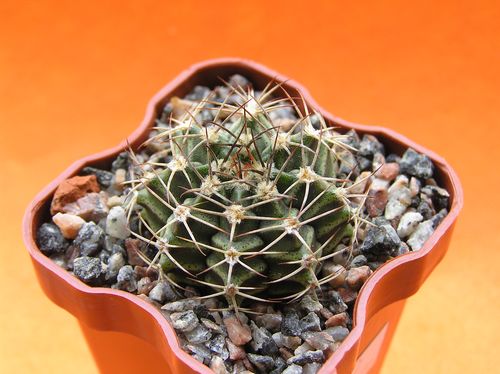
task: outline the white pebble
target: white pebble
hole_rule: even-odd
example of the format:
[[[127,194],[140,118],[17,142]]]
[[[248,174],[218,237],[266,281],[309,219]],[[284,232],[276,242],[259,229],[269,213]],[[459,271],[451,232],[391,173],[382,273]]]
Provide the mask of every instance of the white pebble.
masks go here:
[[[407,242],[407,243],[413,250],[417,250],[421,248],[434,231],[433,223],[432,220],[428,220],[419,224],[416,229],[411,235]]]
[[[423,217],[420,213],[416,212],[406,212],[402,217],[397,228],[397,233],[400,238],[404,238],[410,235],[414,232],[418,225],[423,219]]]
[[[127,222],[126,213],[124,209],[119,206],[114,206],[109,212],[106,221],[106,233],[111,236],[116,238],[123,239],[127,238],[129,235],[129,230],[127,226]]]

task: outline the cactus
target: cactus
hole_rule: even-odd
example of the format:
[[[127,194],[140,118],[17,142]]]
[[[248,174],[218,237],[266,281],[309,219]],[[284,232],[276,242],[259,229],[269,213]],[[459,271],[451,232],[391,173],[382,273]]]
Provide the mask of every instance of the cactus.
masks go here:
[[[205,290],[204,297],[218,297],[227,300],[228,308],[237,310],[252,301],[294,301],[309,292],[314,292],[337,275],[318,278],[322,262],[334,256],[337,247],[343,240],[351,249],[355,238],[354,233],[362,219],[346,184],[347,180],[336,177],[342,152],[352,152],[342,136],[329,127],[319,113],[309,111],[304,102],[301,109],[287,93],[282,99],[273,98],[273,93],[282,86],[269,84],[263,92],[255,93],[251,88],[231,87],[232,95],[237,95],[239,104],[213,101],[210,95],[195,104],[183,102],[183,114],[170,117],[168,124],[161,124],[147,143],[154,143],[160,157],[151,157],[148,163],[140,164],[139,173],[134,179],[129,201],[129,217],[140,221],[137,229],[131,233],[158,250],[156,256],[144,259],[160,270],[163,277],[176,287],[195,286]],[[291,105],[299,118],[286,127],[272,122],[271,112]],[[209,121],[200,118],[203,110],[213,111]]]

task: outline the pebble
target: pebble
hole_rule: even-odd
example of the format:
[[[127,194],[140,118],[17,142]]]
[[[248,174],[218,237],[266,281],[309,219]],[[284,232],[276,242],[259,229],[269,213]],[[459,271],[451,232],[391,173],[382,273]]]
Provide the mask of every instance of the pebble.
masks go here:
[[[347,286],[354,290],[359,290],[366,281],[372,272],[369,267],[365,265],[360,267],[352,268],[347,271],[346,282]]]
[[[423,216],[424,220],[427,220],[432,218],[435,214],[436,213],[434,209],[431,201],[428,201],[424,199],[422,199],[419,204],[417,208],[417,211]]]
[[[126,239],[130,233],[128,227],[127,219],[125,210],[120,206],[113,206],[109,212],[106,221],[106,233],[111,236],[120,239]]]
[[[281,373],[284,374],[302,374],[303,372],[303,370],[301,366],[294,364],[293,364],[289,366]]]
[[[445,189],[435,186],[431,185],[427,185],[421,189],[421,192],[428,196],[432,201],[433,205],[436,210],[447,209],[449,204],[449,199],[450,195]]]
[[[81,172],[82,175],[95,175],[98,182],[100,186],[106,188],[110,187],[112,181],[113,175],[114,174],[110,172],[105,170],[99,169],[92,167],[84,167]]]
[[[137,293],[139,294],[148,295],[151,290],[156,284],[156,282],[152,282],[150,278],[148,277],[142,277],[137,283]]]
[[[182,312],[188,310],[192,310],[199,302],[199,301],[188,299],[182,299],[184,300],[175,301],[167,303],[160,308],[164,310],[171,312]]]
[[[227,374],[229,373],[226,368],[224,363],[223,359],[217,356],[213,356],[210,362],[210,369],[212,369],[213,370],[215,374]]]
[[[446,216],[448,213],[447,209],[443,209],[437,213],[431,220],[432,220],[434,229],[437,228],[437,227]]]
[[[278,347],[272,337],[271,333],[264,328],[257,326],[252,320],[251,324],[252,340],[250,344],[254,352],[264,355],[275,355],[278,351]]]
[[[122,253],[118,252],[111,255],[108,260],[105,276],[105,279],[108,280],[114,279],[118,276],[119,271],[126,263],[125,259]]]
[[[119,271],[117,277],[117,287],[122,290],[125,290],[129,292],[133,292],[137,290],[137,283],[135,278],[135,274],[133,268],[129,265],[124,265]]]
[[[321,328],[320,319],[316,313],[315,312],[311,312],[308,314],[300,320],[300,323],[301,331],[321,331]]]
[[[127,169],[129,165],[130,156],[129,156],[128,152],[121,152],[117,157],[112,163],[111,170],[114,173],[118,169]]]
[[[335,315],[326,320],[325,325],[327,328],[330,327],[341,326],[346,327],[349,320],[349,317],[347,313],[343,312]]]
[[[263,327],[272,332],[275,332],[280,330],[282,321],[283,318],[281,314],[273,313],[265,313],[267,314],[260,315],[255,318],[255,322],[261,327]]]
[[[347,310],[349,308],[348,307],[341,296],[339,292],[333,290],[328,292],[328,300],[329,302],[328,307],[331,312],[335,314],[338,314],[343,312]],[[343,288],[339,288],[339,290],[341,289]]]
[[[123,204],[123,200],[121,196],[115,195],[109,198],[106,203],[108,208],[111,208],[115,206],[119,206]]]
[[[303,374],[317,374],[321,368],[322,365],[319,363],[308,363],[303,366]]]
[[[387,189],[373,189],[372,187],[369,191],[365,204],[368,213],[370,217],[376,217],[381,215],[384,213],[386,206],[388,202],[388,193]]]
[[[332,260],[324,263],[322,268],[322,272],[325,277],[330,276],[334,276],[330,279],[329,284],[334,288],[338,287],[344,284],[346,274],[346,270],[341,264],[335,264]],[[321,308],[320,311],[325,308]]]
[[[81,217],[75,215],[62,213],[58,212],[52,218],[53,222],[58,226],[63,236],[67,239],[73,239],[77,236],[78,232],[85,222]]]
[[[398,178],[394,184],[389,188],[388,193],[388,199],[387,204],[385,208],[385,219],[390,220],[399,217],[403,214],[410,205],[412,201],[411,192],[407,186],[408,182],[407,178],[405,179],[400,179]]]
[[[257,368],[260,373],[268,373],[274,366],[274,360],[272,357],[248,353],[247,356],[250,362]]]
[[[89,192],[99,192],[100,188],[95,175],[91,175],[87,176],[74,176],[60,183],[55,192],[51,204],[51,214],[53,215],[59,212],[64,212],[63,208],[66,205],[74,202]]]
[[[298,313],[293,310],[287,312],[284,317],[281,326],[281,334],[288,336],[298,336],[302,333],[301,325]]]
[[[389,224],[384,224],[379,226],[371,226],[368,230],[365,239],[360,247],[361,252],[368,258],[388,257],[399,247],[401,241],[394,228]]]
[[[363,255],[358,255],[354,257],[351,262],[350,265],[351,268],[363,266],[367,264],[367,258]]]
[[[325,357],[322,351],[321,350],[317,350],[315,351],[310,351],[294,356],[287,360],[287,363],[290,364],[303,365],[307,363],[311,363],[316,362],[320,363],[324,362]]]
[[[399,237],[403,239],[412,234],[418,225],[423,219],[422,215],[417,212],[406,212],[402,217],[398,225],[397,229],[397,233]]]
[[[355,181],[349,188],[349,192],[353,194],[363,194],[367,189],[370,182],[370,180],[371,172],[367,171],[364,171],[357,177]]]
[[[211,331],[204,326],[199,324],[191,330],[187,331],[183,331],[186,338],[190,343],[195,344],[199,344],[204,343],[209,341],[212,336],[212,335]]]
[[[341,143],[342,142],[352,148],[357,149],[359,148],[360,139],[356,131],[354,130],[349,130],[345,135],[345,137],[341,139]]]
[[[371,160],[365,157],[358,155],[356,155],[356,158],[358,165],[359,170],[363,172],[366,171],[371,170],[372,166],[372,164]]]
[[[312,347],[306,342],[304,342],[298,347],[294,350],[294,355],[299,355],[312,350]]]
[[[241,347],[234,344],[230,339],[226,339],[226,342],[229,353],[229,358],[234,361],[240,360],[245,358],[246,354],[245,350]]]
[[[117,191],[122,191],[124,187],[123,183],[125,183],[126,179],[126,170],[120,168],[115,171],[114,177],[112,185]]]
[[[149,298],[161,304],[166,302],[176,300],[177,296],[170,285],[164,281],[159,281],[156,285],[149,293]]]
[[[288,336],[284,335],[280,332],[278,332],[274,334],[273,333],[272,337],[278,347],[285,347],[294,350],[302,344],[302,340],[300,337],[296,336]]]
[[[340,342],[344,340],[348,335],[350,330],[345,327],[341,326],[334,326],[336,327],[331,327],[324,330],[327,333],[332,336],[332,337],[336,342]]]
[[[385,164],[385,158],[383,154],[379,152],[378,152],[373,155],[372,164],[372,171],[380,170],[381,166]]]
[[[250,327],[246,325],[243,325],[240,321],[233,313],[223,318],[223,322],[226,328],[228,335],[232,342],[236,345],[243,345],[249,342],[252,338]]]
[[[64,237],[60,229],[55,224],[49,223],[44,223],[38,228],[37,233],[37,242],[40,250],[47,254],[51,254],[63,252],[68,246],[68,241]]]
[[[359,156],[367,157],[371,159],[376,153],[384,154],[385,152],[383,144],[374,136],[365,134],[362,139],[359,145],[358,152]]]
[[[342,301],[346,304],[353,304],[357,297],[357,291],[355,291],[349,288],[345,287],[341,287],[337,289],[337,291],[340,296]]]
[[[413,177],[411,177],[409,184],[411,195],[412,198],[416,196],[417,196],[420,191],[421,186],[421,182],[417,178]]]
[[[332,336],[325,332],[306,332],[302,334],[302,338],[314,349],[324,351],[328,350],[332,343],[334,343]]]
[[[139,239],[135,239],[127,238],[129,239],[125,239],[125,246],[127,253],[128,258],[128,262],[130,265],[137,266],[147,266],[147,263],[143,260],[139,254],[141,251],[141,247],[142,245],[140,240]]]
[[[231,86],[239,90],[243,90],[246,92],[250,87],[251,89],[252,85],[250,81],[245,77],[239,74],[235,74],[230,77],[228,82],[230,86]]]
[[[421,249],[424,244],[434,231],[434,225],[432,220],[426,220],[428,221],[421,222],[410,236],[408,240],[407,239],[407,243],[411,248],[413,250],[417,250]]]
[[[203,345],[199,344],[196,345],[192,344],[187,344],[186,347],[192,354],[198,357],[200,362],[204,363],[208,363],[212,357],[212,354],[208,348]]]
[[[80,249],[80,253],[84,256],[89,256],[94,254],[103,246],[105,234],[102,228],[93,222],[87,222],[82,226],[77,235],[73,243],[75,245]]]
[[[215,333],[222,335],[227,335],[226,333],[220,325],[206,318],[200,317],[195,310],[195,314],[199,317],[202,324],[209,329]]]
[[[421,154],[410,148],[403,154],[400,164],[401,172],[409,175],[424,179],[432,177],[434,167],[429,157],[425,155]]]
[[[375,173],[375,176],[381,179],[386,180],[390,182],[394,180],[399,174],[400,168],[398,163],[394,162],[389,162],[391,163],[386,163],[381,166],[379,170]]]
[[[309,295],[305,295],[302,299],[299,304],[300,307],[305,311],[309,313],[310,312],[319,312],[323,307],[323,305],[318,301],[314,299]]]
[[[188,311],[184,312],[172,313],[170,316],[174,329],[181,331],[185,333],[194,330],[199,324],[198,318],[193,311]]]
[[[378,178],[373,178],[370,185],[370,189],[375,190],[388,190],[389,186],[389,181]]]
[[[272,370],[270,374],[281,374],[286,368],[287,367],[286,362],[283,358],[279,357],[278,356],[275,360],[273,372]]]
[[[100,259],[86,256],[76,258],[73,262],[73,272],[77,278],[88,284],[93,284],[97,282],[101,275],[102,271],[102,264]]]
[[[282,348],[279,348],[279,352],[282,359],[285,361],[294,356],[294,354],[288,349],[284,347],[280,347]]]
[[[102,219],[106,217],[108,213],[107,198],[107,194],[101,191],[100,193],[89,193],[80,198],[76,201],[72,203],[69,203],[64,206],[63,211],[67,213],[77,215],[81,217],[87,221],[92,221],[97,222]]]

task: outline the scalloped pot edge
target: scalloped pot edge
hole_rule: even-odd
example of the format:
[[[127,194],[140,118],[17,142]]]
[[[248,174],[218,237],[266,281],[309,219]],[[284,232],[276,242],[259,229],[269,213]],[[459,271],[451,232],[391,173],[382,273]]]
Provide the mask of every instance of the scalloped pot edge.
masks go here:
[[[236,58],[221,58],[196,64],[180,74],[156,94],[148,104],[144,120],[128,139],[128,143],[133,147],[137,147],[145,140],[152,125],[159,112],[170,97],[184,95],[196,84],[214,85],[222,77],[237,73],[244,75],[260,86],[272,79],[283,84],[286,90],[293,93],[300,93],[309,107],[319,111],[331,125],[343,128],[352,128],[361,133],[375,134],[392,152],[401,152],[408,146],[429,156],[436,165],[438,181],[451,193],[451,210],[421,250],[398,257],[381,266],[364,285],[355,304],[353,329],[338,349],[321,368],[320,374],[378,372],[404,305],[404,300],[417,291],[421,285],[446,252],[456,218],[463,205],[463,193],[456,173],[443,158],[393,131],[382,127],[355,124],[332,115],[320,107],[305,88],[299,84],[255,62]],[[51,300],[74,315],[83,327],[98,332],[121,332],[121,340],[131,335],[144,340],[156,348],[155,355],[174,373],[213,373],[210,369],[200,363],[181,349],[173,329],[159,311],[145,301],[132,294],[114,289],[88,286],[54,263],[39,250],[35,241],[36,230],[40,223],[48,218],[50,201],[57,186],[64,180],[78,173],[84,166],[93,165],[102,167],[109,166],[113,158],[127,146],[126,140],[117,146],[75,162],[36,196],[27,209],[23,223],[23,238],[30,255],[41,286]],[[91,346],[97,362],[99,353]]]

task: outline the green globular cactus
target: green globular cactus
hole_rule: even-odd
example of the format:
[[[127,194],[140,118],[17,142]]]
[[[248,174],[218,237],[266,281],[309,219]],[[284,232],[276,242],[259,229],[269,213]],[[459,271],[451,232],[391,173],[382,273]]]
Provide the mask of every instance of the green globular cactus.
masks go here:
[[[343,136],[332,130],[318,113],[310,114],[304,104],[302,111],[290,98],[272,99],[271,94],[276,88],[267,89],[257,95],[250,89],[235,88],[233,93],[239,96],[241,104],[216,103],[208,97],[185,111],[184,115],[171,119],[150,141],[162,145],[164,160],[143,165],[143,173],[134,187],[130,215],[139,215],[141,231],[132,233],[158,249],[157,256],[149,261],[160,269],[164,277],[177,287],[189,285],[209,290],[204,297],[224,297],[231,309],[241,309],[246,300],[271,301],[297,299],[332,279],[336,274],[320,279],[318,274],[323,261],[332,257],[341,240],[352,244],[358,216],[342,180],[335,178],[340,162],[338,151],[352,151],[343,141]],[[286,105],[293,105],[298,117],[287,129],[274,124],[269,113]],[[213,120],[201,122],[198,113],[208,107],[214,112]]]

